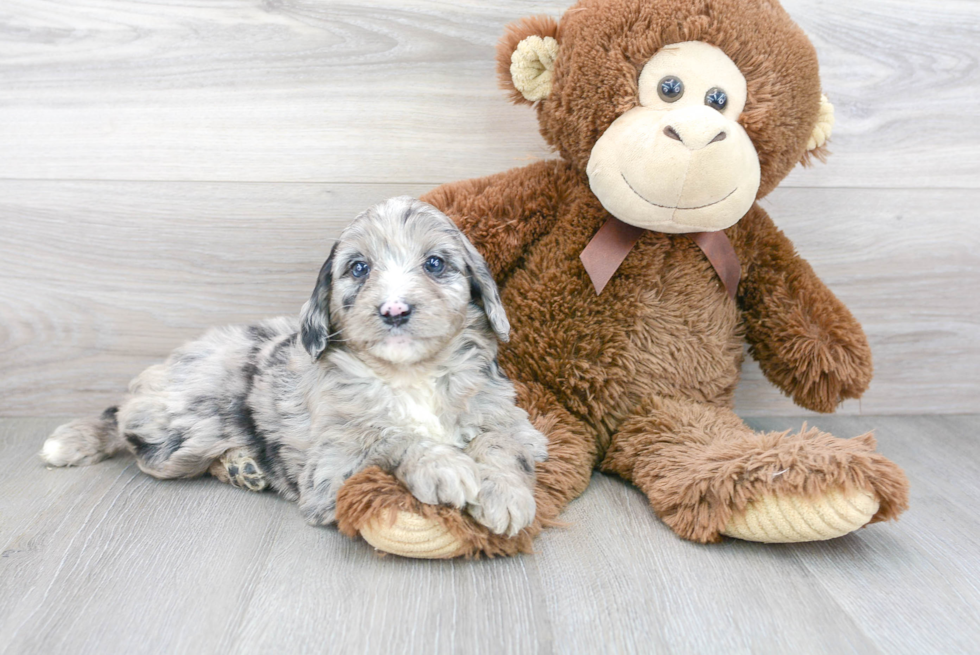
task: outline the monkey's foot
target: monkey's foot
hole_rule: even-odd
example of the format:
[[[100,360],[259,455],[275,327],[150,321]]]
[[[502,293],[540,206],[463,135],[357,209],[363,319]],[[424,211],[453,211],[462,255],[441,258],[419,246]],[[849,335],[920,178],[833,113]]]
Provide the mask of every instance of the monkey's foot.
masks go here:
[[[210,474],[221,481],[236,487],[257,492],[264,491],[268,486],[268,482],[264,475],[250,455],[246,448],[234,448],[227,451],[211,464],[209,470]]]
[[[397,511],[393,523],[375,518],[361,527],[360,534],[370,545],[380,551],[405,557],[425,559],[443,559],[455,557],[465,549],[461,539],[451,533],[441,521],[404,511]]]
[[[722,531],[724,535],[748,541],[772,543],[788,543],[827,540],[848,534],[868,524],[879,509],[880,502],[872,492],[861,490],[846,492],[840,489],[833,489],[820,496],[808,497],[793,495],[767,495],[749,503],[743,511],[734,515]]]
[[[348,479],[338,493],[336,518],[339,531],[353,538],[359,534],[378,551],[411,558],[440,559],[459,557],[484,557],[509,556],[531,551],[532,538],[541,531],[539,519],[513,537],[494,534],[467,514],[454,507],[424,504],[413,497],[403,485],[390,474],[377,467],[369,467]]]

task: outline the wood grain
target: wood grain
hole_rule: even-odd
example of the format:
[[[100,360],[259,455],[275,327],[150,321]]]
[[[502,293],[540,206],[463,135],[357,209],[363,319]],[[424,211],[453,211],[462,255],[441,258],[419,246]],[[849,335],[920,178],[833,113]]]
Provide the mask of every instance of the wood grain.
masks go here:
[[[548,155],[529,110],[507,105],[493,78],[493,46],[505,23],[527,14],[560,14],[568,2],[373,2],[353,4],[284,0],[244,6],[222,1],[164,5],[123,0],[69,6],[34,0],[10,0],[0,12],[0,262],[0,416],[86,414],[114,401],[134,373],[209,326],[295,311],[308,292],[310,276],[340,226],[369,203],[396,193],[420,193],[439,182],[490,173]],[[980,117],[972,100],[980,88],[974,46],[980,31],[978,4],[957,0],[929,3],[877,0],[853,8],[791,0],[785,6],[809,33],[822,57],[824,86],[837,106],[838,120],[830,163],[795,172],[767,202],[777,220],[866,326],[876,357],[877,377],[865,399],[843,406],[844,413],[971,411],[980,403],[976,234]],[[800,410],[770,387],[750,361],[737,399],[740,412],[796,415]]]
[[[975,554],[980,543],[980,521],[973,498],[980,498],[980,470],[977,434],[980,423],[977,416],[952,416],[944,417],[824,417],[812,423],[845,438],[875,429],[880,451],[904,467],[910,481],[910,509],[890,531],[870,527],[844,539],[782,548],[806,569],[809,579],[817,584],[859,627],[882,653],[963,653],[975,651],[980,631],[980,573]],[[794,426],[795,420],[766,418],[749,421],[758,429],[783,430]],[[928,606],[919,606],[915,598],[922,598]]]
[[[282,181],[432,184],[496,172],[547,154],[530,109],[508,105],[496,85],[492,50],[506,23],[534,14],[559,15],[571,2],[379,0],[357,3],[274,0],[244,4],[220,0],[164,4],[122,0],[72,4],[27,0],[7,0],[0,14],[0,153],[0,179],[40,179]],[[980,5],[969,0],[871,0],[857,4],[786,0],[785,7],[813,39],[821,58],[824,89],[838,108],[831,164],[792,174],[786,186],[977,188],[980,159],[980,116],[975,99],[980,77],[976,48],[980,33]]]
[[[562,516],[568,526],[546,531],[537,541],[535,555],[487,561],[423,562],[376,556],[366,543],[304,525],[295,507],[269,494],[250,494],[207,479],[161,482],[146,477],[125,457],[80,469],[46,470],[34,454],[57,420],[0,419],[0,653],[96,655],[191,652],[598,653],[832,652],[901,654],[971,652],[980,638],[980,572],[975,564],[980,528],[976,508],[980,500],[980,415],[947,417],[821,417],[814,424],[843,437],[877,429],[880,450],[906,469],[912,488],[911,508],[897,523],[876,525],[831,542],[775,546],[732,541],[706,546],[680,541],[656,519],[641,492],[617,479],[596,473],[588,490]],[[798,429],[800,418],[748,419],[759,430]]]
[[[781,3],[809,36],[818,53],[824,90],[835,107],[836,123],[828,146],[832,154],[827,164],[808,170],[797,168],[782,185],[906,188],[975,188],[979,186],[980,151],[962,138],[962,132],[980,130],[980,111],[970,100],[980,87],[977,44],[980,39],[980,5],[970,0],[940,0],[924,3],[913,0],[879,0],[857,3],[786,0]],[[960,160],[951,165],[949,158]]]
[[[847,653],[875,652],[874,644],[850,616],[834,609],[834,598],[812,580],[804,564],[785,554],[782,547],[768,548],[743,542],[728,542],[715,546],[700,546],[679,540],[655,517],[642,493],[617,479],[595,474],[586,496],[575,502],[562,516],[572,527],[545,533],[539,540],[541,552],[535,559],[542,579],[551,582],[546,592],[547,606],[554,608],[557,651],[566,653],[623,652],[705,653],[726,652],[779,653],[802,652]],[[580,567],[573,564],[590,561],[592,566]],[[583,630],[580,626],[602,626],[594,630]]]
[[[0,181],[0,354],[0,416],[87,415],[116,402],[135,373],[209,327],[297,312],[312,289],[317,270],[341,226],[365,207],[389,195],[424,193],[424,185],[349,185]],[[764,205],[815,268],[865,325],[875,355],[876,377],[864,399],[843,405],[844,413],[965,412],[975,410],[980,398],[980,315],[976,290],[980,285],[980,233],[975,228],[979,191],[787,189],[778,189]],[[742,413],[801,414],[801,410],[777,392],[750,361],[737,399]]]
[[[761,204],[795,244],[798,251],[861,322],[872,346],[875,374],[869,390],[861,400],[847,401],[838,411],[850,414],[974,413],[980,405],[980,292],[980,230],[976,230],[980,198],[973,191],[909,190],[779,189]],[[801,410],[765,383],[756,363],[747,359],[735,406],[744,414],[801,415]]]
[[[314,286],[316,274],[341,226],[366,207],[390,195],[421,192],[419,187],[264,185],[94,183],[0,183],[0,258],[6,263],[0,274],[0,368],[3,372],[0,413],[72,413],[117,397],[133,374],[208,327],[298,311]]]

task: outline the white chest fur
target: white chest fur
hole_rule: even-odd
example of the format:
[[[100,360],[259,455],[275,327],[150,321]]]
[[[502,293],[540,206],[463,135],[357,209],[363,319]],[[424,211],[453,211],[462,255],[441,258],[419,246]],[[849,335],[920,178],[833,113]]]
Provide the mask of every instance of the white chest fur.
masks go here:
[[[332,362],[343,376],[367,382],[371,407],[368,413],[380,412],[382,424],[438,442],[464,447],[469,440],[456,419],[465,408],[454,406],[440,381],[439,371],[433,366],[397,367],[370,367],[363,361],[339,349],[331,355]],[[364,387],[360,385],[356,398],[351,398],[350,403],[341,408],[341,415],[350,414],[362,415],[366,412],[362,405],[366,400],[363,391]],[[336,406],[336,398],[324,397],[322,405],[327,407]]]
[[[444,395],[437,389],[435,379],[425,376],[413,376],[409,378],[396,380],[391,383],[392,402],[391,407],[391,419],[396,425],[426,438],[445,443],[449,443],[462,447],[460,436],[451,421],[451,408],[446,407]]]

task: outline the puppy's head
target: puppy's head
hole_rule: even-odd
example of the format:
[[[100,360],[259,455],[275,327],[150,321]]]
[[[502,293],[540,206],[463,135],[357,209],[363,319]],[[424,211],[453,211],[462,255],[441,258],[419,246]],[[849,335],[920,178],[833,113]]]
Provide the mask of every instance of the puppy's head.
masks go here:
[[[302,344],[314,358],[319,357],[332,339],[344,341],[351,349],[397,365],[422,361],[438,352],[463,329],[476,323],[487,324],[501,341],[508,341],[509,325],[497,289],[485,261],[449,218],[431,206],[409,197],[396,197],[364,211],[344,230],[321,269],[312,297],[304,306],[301,319]]]

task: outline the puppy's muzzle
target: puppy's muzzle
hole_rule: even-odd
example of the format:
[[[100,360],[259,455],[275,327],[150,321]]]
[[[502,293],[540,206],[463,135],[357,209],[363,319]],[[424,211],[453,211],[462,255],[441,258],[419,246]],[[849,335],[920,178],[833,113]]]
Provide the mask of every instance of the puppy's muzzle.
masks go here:
[[[379,313],[383,322],[390,326],[396,327],[407,323],[413,310],[413,306],[403,301],[387,301],[379,307]]]

